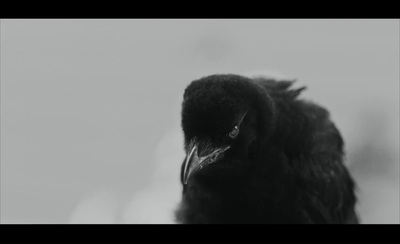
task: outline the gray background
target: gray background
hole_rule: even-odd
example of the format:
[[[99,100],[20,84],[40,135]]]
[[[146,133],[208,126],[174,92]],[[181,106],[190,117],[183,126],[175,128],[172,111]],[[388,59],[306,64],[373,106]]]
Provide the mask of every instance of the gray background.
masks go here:
[[[308,89],[301,96],[327,107],[346,140],[347,164],[358,182],[359,212],[363,223],[399,223],[399,20],[295,20],[163,20],[107,19],[79,20],[1,19],[1,223],[173,223],[172,212],[179,200],[180,189],[178,177],[183,156],[182,137],[180,129],[180,103],[184,88],[190,81],[212,73],[265,74],[298,79],[296,86],[306,85]]]

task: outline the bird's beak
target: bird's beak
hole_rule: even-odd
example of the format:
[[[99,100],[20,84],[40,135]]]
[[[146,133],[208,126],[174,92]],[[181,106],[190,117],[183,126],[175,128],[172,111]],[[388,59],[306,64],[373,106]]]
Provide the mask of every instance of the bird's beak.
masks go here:
[[[217,148],[207,155],[200,157],[198,155],[198,144],[194,143],[192,147],[189,149],[188,153],[185,158],[183,164],[182,181],[182,182],[185,186],[188,182],[189,178],[197,172],[199,171],[206,166],[217,161],[217,160],[221,154],[230,148],[231,147],[227,146],[223,148]]]

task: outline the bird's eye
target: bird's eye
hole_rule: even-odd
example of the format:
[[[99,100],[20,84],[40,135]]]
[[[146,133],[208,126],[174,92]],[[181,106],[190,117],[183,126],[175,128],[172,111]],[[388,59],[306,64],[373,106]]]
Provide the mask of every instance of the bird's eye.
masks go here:
[[[239,127],[236,125],[229,134],[229,137],[234,138],[236,138],[239,133]]]

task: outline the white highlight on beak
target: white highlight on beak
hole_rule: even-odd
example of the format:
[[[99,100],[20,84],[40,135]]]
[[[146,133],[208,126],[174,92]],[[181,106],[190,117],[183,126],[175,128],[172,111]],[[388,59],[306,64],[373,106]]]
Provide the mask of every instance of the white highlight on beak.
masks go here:
[[[188,177],[187,173],[189,165],[189,161],[192,159],[193,155],[197,149],[197,147],[195,146],[193,146],[190,153],[189,154],[186,158],[184,170],[183,175],[185,176],[184,180],[184,184],[187,184],[188,179],[187,175]]]

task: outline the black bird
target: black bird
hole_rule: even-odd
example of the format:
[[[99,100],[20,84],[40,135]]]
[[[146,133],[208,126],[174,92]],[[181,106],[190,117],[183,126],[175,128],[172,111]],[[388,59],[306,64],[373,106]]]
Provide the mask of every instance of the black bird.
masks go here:
[[[327,110],[311,102],[298,99],[298,95],[306,88],[289,89],[294,81],[278,81],[261,77],[252,78],[231,74],[218,74],[205,77],[194,81],[185,89],[182,106],[181,123],[184,134],[186,156],[181,168],[181,180],[183,187],[182,201],[175,213],[177,222],[186,224],[231,223],[327,223],[331,224],[358,223],[358,218],[355,211],[356,198],[355,193],[355,183],[343,162],[344,154],[344,142],[338,130],[330,119]]]

